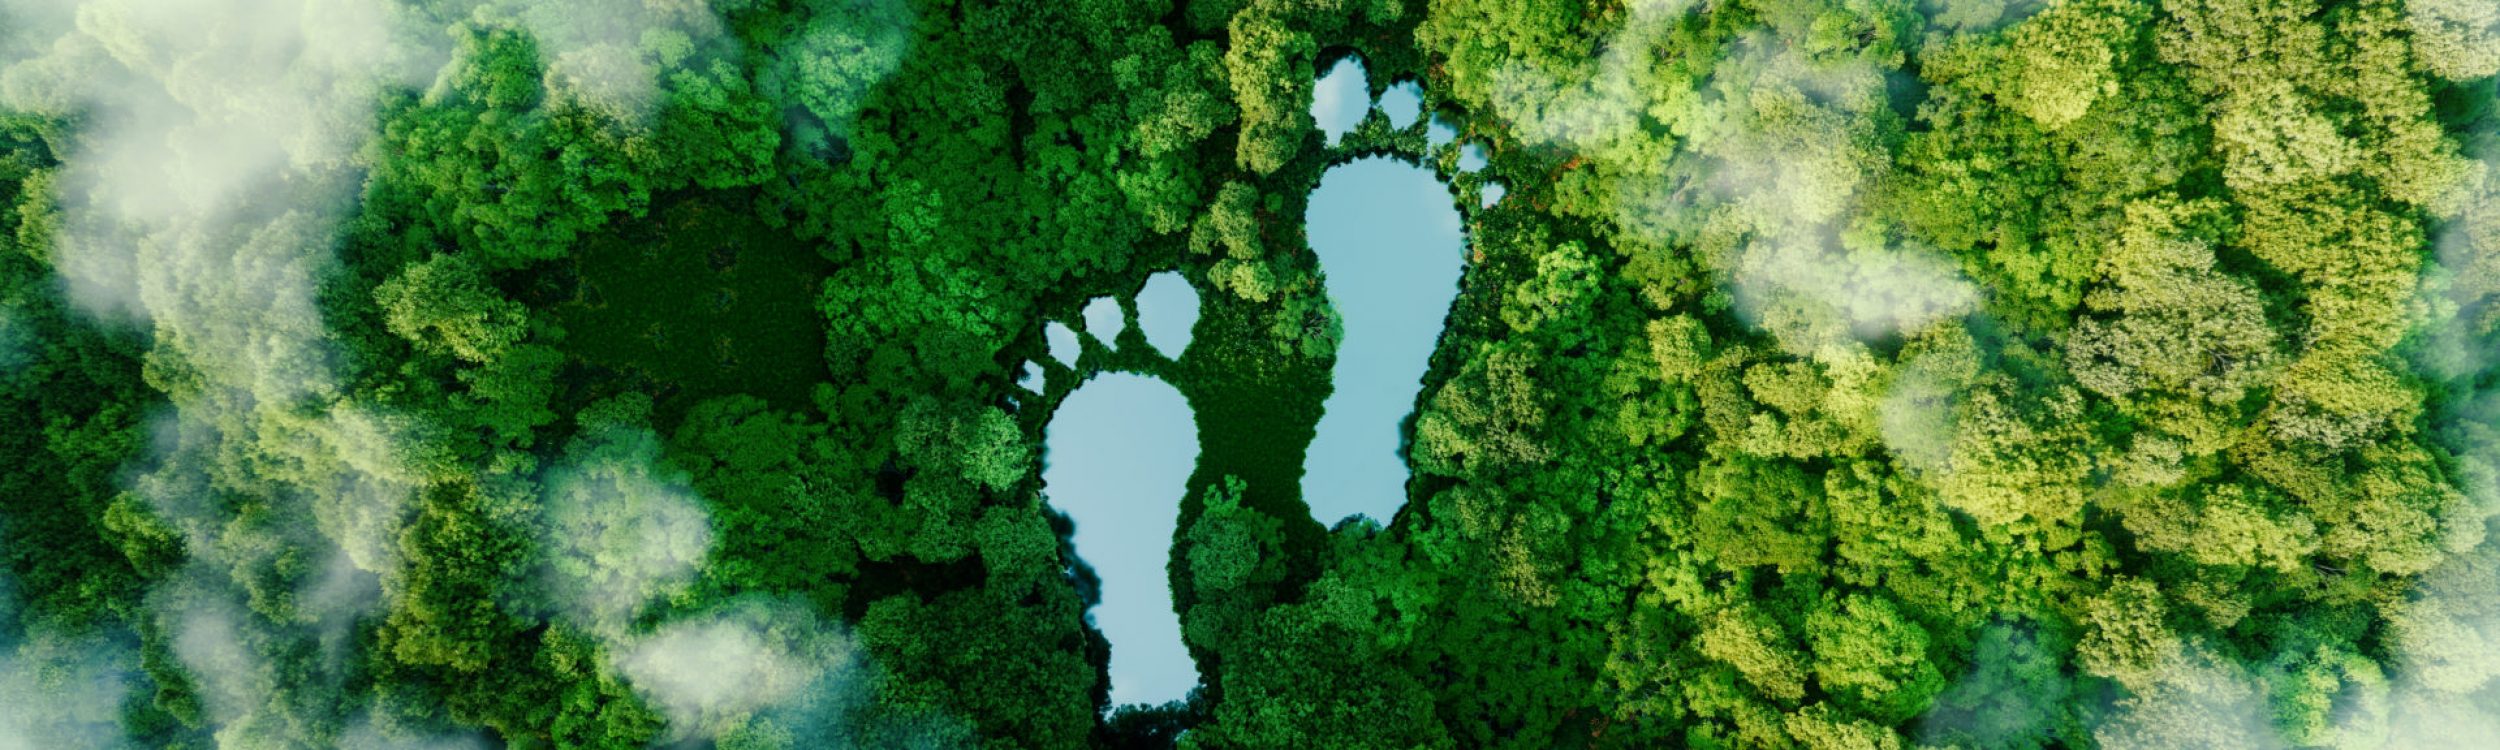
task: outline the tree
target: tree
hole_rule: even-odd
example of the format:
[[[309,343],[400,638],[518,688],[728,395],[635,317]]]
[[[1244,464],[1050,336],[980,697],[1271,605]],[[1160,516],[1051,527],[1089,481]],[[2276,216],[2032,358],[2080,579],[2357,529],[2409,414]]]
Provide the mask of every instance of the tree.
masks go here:
[[[1470,363],[1469,368],[1433,395],[1417,419],[1415,441],[1419,469],[1457,476],[1480,474],[1502,466],[1542,459],[1547,453],[1534,439],[1533,431],[1542,424],[1546,413],[1541,392],[1528,377],[1532,361],[1527,351],[1503,346]]]
[[[1852,595],[1807,615],[1806,624],[1816,683],[1841,707],[1883,725],[1894,725],[1926,711],[1930,701],[1947,686],[1930,657],[1928,631],[1906,618],[1887,597]]]
[[[2141,203],[2129,207],[2129,226],[2116,247],[2101,259],[2106,286],[2085,297],[2086,307],[2109,317],[2084,318],[2067,342],[2067,362],[2078,383],[2175,440],[2186,457],[2206,456],[2227,447],[2233,427],[2245,420],[2239,409],[2249,391],[2266,383],[2277,363],[2278,342],[2256,288],[2214,270],[2214,255],[2203,240],[2179,236],[2217,208],[2212,206]]]
[[[1239,167],[1260,174],[1272,173],[1294,157],[1314,124],[1307,109],[1312,93],[1317,47],[1308,33],[1295,28],[1295,3],[1288,0],[1252,0],[1229,24],[1230,45],[1225,54],[1226,69],[1242,119],[1236,154]]]
[[[2001,46],[1994,44],[1972,50],[1981,57],[1970,64],[1980,79],[1970,82],[1975,88],[1991,93],[2011,109],[2031,119],[2044,130],[2056,131],[2082,117],[2097,101],[2118,93],[2117,71],[2128,63],[2133,47],[2130,31],[2145,20],[2150,7],[2134,0],[2105,0],[2097,2],[2069,2],[2055,4],[2001,34]]]
[[[2468,0],[2408,0],[2405,4],[2407,20],[2416,36],[2416,56],[2422,65],[2438,75],[2451,80],[2463,81],[2487,77],[2500,72],[2500,10]]]
[[[479,269],[461,255],[444,254],[408,267],[397,276],[376,287],[374,295],[390,331],[429,353],[453,356],[472,363],[495,362],[526,335],[527,313],[520,305],[494,292]]]

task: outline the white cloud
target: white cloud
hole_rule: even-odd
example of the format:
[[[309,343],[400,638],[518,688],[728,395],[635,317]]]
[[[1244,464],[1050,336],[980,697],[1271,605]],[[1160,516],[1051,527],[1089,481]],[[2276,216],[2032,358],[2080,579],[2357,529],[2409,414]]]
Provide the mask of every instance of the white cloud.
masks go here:
[[[2027,742],[2054,738],[2061,717],[2072,704],[2073,685],[2060,667],[2065,656],[2051,650],[2035,629],[2018,622],[2002,622],[1989,625],[1979,633],[1968,673],[1951,688],[1939,695],[1927,714],[1917,721],[1920,742],[1937,747],[2022,747]]]
[[[1948,470],[1958,423],[1955,416],[1960,384],[1942,369],[1914,359],[1903,366],[1877,408],[1877,423],[1883,443],[1892,456],[1914,471],[1934,473]]]
[[[52,750],[56,748],[105,748],[121,746],[120,709],[133,681],[138,654],[125,643],[102,637],[73,637],[56,634],[40,634],[13,645],[0,638],[0,750]],[[2,632],[12,625],[0,625]]]
[[[356,514],[318,507],[358,563],[378,573],[388,568],[391,524],[411,478],[400,434],[375,415],[338,409],[342,374],[317,302],[318,286],[334,268],[333,237],[363,185],[357,154],[375,134],[375,109],[385,88],[422,82],[442,53],[423,38],[440,32],[387,0],[83,0],[53,4],[10,3],[0,26],[23,21],[0,69],[0,105],[80,119],[85,124],[61,171],[56,259],[70,300],[82,311],[147,328],[183,377],[169,378],[177,414],[164,420],[159,448],[187,450],[184,460],[154,456],[167,475],[138,480],[160,511],[185,529],[196,553],[207,555],[223,511],[200,504],[216,485],[208,475],[260,475],[233,470],[245,444],[270,461],[298,460],[304,494],[334,501],[358,500]]]
[[[35,342],[33,327],[17,307],[4,300],[0,300],[0,383],[4,383],[33,365],[35,358],[33,346]]]
[[[274,725],[284,720],[264,710],[280,687],[278,673],[253,644],[262,637],[251,613],[218,590],[213,574],[196,564],[159,589],[154,597],[160,626],[172,639],[172,650],[217,729],[216,734],[221,746],[240,745],[252,740],[273,740],[290,735]],[[296,690],[320,690],[323,685],[299,683],[284,686]]]
[[[1874,121],[1887,106],[1887,74],[1867,62],[1811,60],[1765,32],[1733,42],[1712,78],[1683,89],[1651,79],[1667,29],[1694,5],[1686,0],[1642,2],[1596,58],[1578,70],[1503,69],[1497,77],[1495,108],[1525,139],[1567,147],[1599,163],[1612,176],[1621,212],[1615,224],[1636,241],[1664,247],[1693,247],[1724,274],[1744,314],[1794,353],[1829,360],[1855,349],[1856,342],[1907,334],[1978,309],[1978,293],[1950,260],[1923,249],[1847,233],[1863,194],[1884,175],[1888,158],[1875,141]],[[1671,124],[1682,140],[1662,135]]]
[[[708,614],[663,624],[651,633],[627,639],[613,651],[616,668],[642,696],[668,716],[673,740],[725,740],[743,738],[764,745],[777,738],[807,738],[808,742],[841,745],[838,738],[853,734],[854,713],[866,700],[871,675],[851,639],[817,618],[802,604],[748,598]]]
[[[357,722],[341,735],[338,746],[342,750],[488,750],[490,746],[483,739],[468,735],[440,736],[378,725],[372,722]]]
[[[1586,64],[1594,69],[1542,70],[1515,63],[1495,72],[1493,102],[1496,112],[1510,122],[1521,138],[1597,153],[1615,152],[1645,138],[1643,119],[1655,100],[1642,84],[1669,27],[1696,4],[1696,0],[1636,0],[1623,27],[1610,36],[1597,56]],[[1627,163],[1614,166],[1645,173],[1663,164],[1644,165]]]
[[[697,43],[719,36],[720,25],[707,0],[569,0],[560,3],[541,0],[496,0],[485,5],[491,13],[508,13],[537,40],[547,90],[555,97],[569,98],[629,121],[639,121],[655,110],[659,100],[661,67],[675,64],[691,53]]]
[[[1825,246],[1817,242],[1751,242],[1731,274],[1740,308],[1752,322],[1772,332],[1792,352],[1811,355],[1849,342],[1912,334],[1940,320],[1966,315],[1976,310],[1977,292],[1947,261],[1930,254],[1903,249],[1875,248],[1851,251]]]
[[[597,633],[618,635],[651,604],[690,585],[712,542],[711,522],[702,504],[680,476],[670,473],[659,461],[658,439],[646,430],[624,430],[604,446],[553,472],[545,499],[547,571],[543,586],[563,614]]]
[[[69,635],[43,630],[18,639],[20,614],[11,577],[0,570],[0,750],[49,750],[53,748],[103,748],[120,746],[119,709],[133,679],[138,657],[126,640],[101,634]]]
[[[2123,697],[2092,733],[2103,750],[2266,750],[2289,747],[2267,721],[2265,686],[2244,669],[2193,644],[2172,654],[2141,692]]]

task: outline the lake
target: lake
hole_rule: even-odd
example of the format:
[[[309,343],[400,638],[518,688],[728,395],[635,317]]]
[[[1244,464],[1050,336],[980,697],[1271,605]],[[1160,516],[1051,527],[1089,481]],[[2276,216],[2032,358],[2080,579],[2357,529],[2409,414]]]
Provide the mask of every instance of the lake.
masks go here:
[[[1331,302],[1343,321],[1343,338],[1331,376],[1334,385],[1305,464],[1303,495],[1315,518],[1327,526],[1356,513],[1387,523],[1404,503],[1408,466],[1398,454],[1401,424],[1412,411],[1421,381],[1455,295],[1463,261],[1464,241],[1460,216],[1449,188],[1426,169],[1387,158],[1367,158],[1329,169],[1313,195],[1306,219],[1311,243],[1320,260]]]
[[[1388,158],[1364,158],[1325,172],[1304,218],[1344,332],[1331,375],[1333,387],[1307,456],[1301,489],[1314,517],[1326,526],[1359,514],[1387,523],[1404,503],[1408,467],[1398,452],[1401,435],[1457,289],[1465,250],[1461,219],[1450,188],[1427,169]],[[1101,601],[1088,614],[1110,643],[1111,698],[1116,706],[1182,699],[1200,680],[1183,643],[1166,570],[1179,507],[1199,450],[1191,410],[1176,388],[1149,376],[1108,371],[1082,384],[1061,403],[1045,430],[1045,500],[1075,521],[1074,547],[1101,580]],[[1198,315],[1197,292],[1176,273],[1151,276],[1134,300],[1138,328],[1163,357],[1179,359]],[[1314,114],[1332,141],[1373,107],[1358,64],[1347,61],[1317,88]],[[1058,321],[1044,327],[1051,357],[1072,365],[1085,337],[1109,346],[1127,324],[1117,299],[1091,299],[1080,313],[1082,332]],[[1412,84],[1398,84],[1378,103],[1401,128],[1423,116]],[[1449,143],[1454,129],[1435,121],[1434,145]],[[1039,382],[1038,367],[1028,367],[1027,383]]]
[[[1078,388],[1061,403],[1045,431],[1045,501],[1073,518],[1075,550],[1101,578],[1101,602],[1088,613],[1110,643],[1111,697],[1115,704],[1158,703],[1181,698],[1199,682],[1195,666],[1183,644],[1165,569],[1183,492],[1197,456],[1197,439],[1190,408],[1177,390],[1160,380],[1134,373],[1102,373]]]

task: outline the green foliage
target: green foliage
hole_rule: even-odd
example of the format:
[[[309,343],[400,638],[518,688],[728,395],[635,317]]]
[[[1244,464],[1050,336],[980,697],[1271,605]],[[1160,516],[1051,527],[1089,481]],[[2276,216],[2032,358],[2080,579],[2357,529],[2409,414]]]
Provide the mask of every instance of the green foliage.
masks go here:
[[[521,747],[1808,747],[2402,747],[2481,742],[2458,716],[2500,676],[2500,542],[2489,539],[2500,486],[2490,352],[2500,335],[2500,225],[2490,170],[2500,18],[2484,0],[1435,0],[754,0],[566,3],[324,4],[316,37],[244,35],[233,18],[134,13],[109,2],[0,12],[30,58],[0,66],[0,681],[0,734],[48,745],[219,746],[334,747],[373,732]],[[1436,169],[1465,204],[1467,272],[1402,434],[1413,475],[1394,517],[1322,528],[1300,500],[1301,468],[1344,331],[1300,225],[1311,190],[1334,162],[1383,155]],[[1165,707],[1111,706],[1082,554],[1039,501],[1042,422],[1075,383],[1103,368],[1149,370],[1188,395],[1202,442],[1166,570],[1204,689]],[[1097,350],[1031,388],[1009,382],[1043,351],[1042,325],[1169,269],[1205,291],[1193,347],[1171,359]],[[1310,117],[1316,66],[1346,57],[1382,84],[1411,81],[1460,144],[1374,118],[1328,147]],[[672,670],[688,632],[755,666],[737,685]]]
[[[1920,714],[1946,683],[1930,659],[1928,634],[1921,626],[1904,618],[1898,608],[1885,598],[1853,596],[1839,602],[1839,606],[1816,610],[1805,619],[1810,645],[1816,659],[1815,676],[1818,684],[1843,708],[1880,724],[1894,724]]]
[[[398,276],[375,288],[376,301],[391,332],[429,353],[454,356],[470,362],[488,362],[498,360],[526,335],[526,313],[520,305],[489,290],[482,274],[473,264],[456,255],[439,255],[424,263],[411,265]]]
[[[1318,48],[1312,37],[1293,24],[1296,3],[1285,0],[1252,0],[1230,20],[1228,37],[1232,42],[1225,56],[1227,79],[1232,85],[1234,100],[1239,104],[1242,122],[1236,154],[1238,166],[1260,174],[1273,173],[1296,155],[1314,123],[1305,103],[1311,98]]]

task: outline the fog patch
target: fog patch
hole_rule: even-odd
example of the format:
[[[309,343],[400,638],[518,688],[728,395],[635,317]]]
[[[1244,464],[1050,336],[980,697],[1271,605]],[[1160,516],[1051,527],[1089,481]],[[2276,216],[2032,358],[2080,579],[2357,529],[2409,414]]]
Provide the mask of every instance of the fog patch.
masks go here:
[[[364,186],[363,151],[376,134],[376,108],[388,90],[422,88],[443,60],[442,28],[419,11],[387,0],[0,0],[0,106],[84,124],[56,182],[61,223],[54,256],[70,305],[98,319],[141,327],[155,340],[150,373],[161,373],[174,408],[155,420],[154,441],[130,479],[132,493],[181,539],[191,561],[145,599],[200,698],[221,745],[474,747],[466,738],[411,738],[384,727],[340,722],[353,624],[382,605],[382,581],[399,574],[398,544],[418,485],[446,479],[424,467],[448,465],[428,425],[402,415],[347,405],[348,364],[330,345],[319,288],[340,269],[331,249]],[[655,468],[656,440],[646,433],[619,458],[591,456],[561,470],[549,500],[559,528],[551,576],[580,578],[557,603],[596,625],[614,624],[687,582],[709,543],[708,520],[681,480]],[[686,54],[712,18],[704,2],[513,5],[547,52],[550,89],[622,110],[649,106],[652,67]],[[100,647],[92,661],[39,638],[0,656],[0,747],[104,746],[119,709],[122,670],[96,665],[136,663],[123,648]],[[45,697],[25,697],[23,674],[39,678]]]
[[[0,570],[0,750],[50,750],[54,748],[106,748],[124,745],[119,722],[121,706],[137,676],[138,654],[127,640],[98,633],[68,634],[42,628],[30,633],[20,633],[20,614],[11,577]]]
[[[472,16],[483,20],[511,22],[526,30],[536,42],[542,64],[543,86],[551,98],[572,103],[625,121],[640,122],[655,110],[660,99],[661,71],[685,61],[699,43],[719,37],[721,28],[707,1],[661,2],[650,0],[568,0],[562,3],[539,0],[491,0],[479,4]]]
[[[2192,643],[2169,655],[2147,683],[2129,686],[2130,694],[2118,700],[2113,709],[2091,733],[2104,750],[2171,750],[2179,748],[2212,748],[2218,750],[2266,750],[2289,747],[2269,724],[2264,687],[2247,670]]]
[[[333,550],[323,565],[320,573],[310,578],[298,589],[296,597],[314,631],[326,664],[337,665],[346,661],[355,648],[356,624],[367,614],[380,611],[384,602],[381,579],[375,572],[358,566],[345,552]]]
[[[320,389],[319,317],[312,306],[312,276],[327,266],[330,231],[360,186],[352,156],[372,137],[374,109],[384,86],[422,82],[432,51],[405,41],[417,26],[399,7],[379,0],[174,0],[85,0],[64,13],[76,21],[49,41],[28,46],[42,54],[0,68],[0,105],[55,116],[82,116],[88,125],[62,171],[63,228],[55,255],[74,302],[89,312],[153,322],[227,377],[256,384],[259,396],[284,398]]]
[[[36,333],[14,301],[0,300],[0,383],[8,382],[32,366],[36,359],[34,346]]]
[[[137,651],[125,642],[96,636],[81,637],[41,632],[16,644],[0,637],[0,750],[52,750],[58,748],[104,748],[125,746],[119,722],[122,705],[136,679]]]
[[[833,625],[822,621],[803,603],[750,597],[701,615],[668,622],[612,647],[612,663],[637,693],[668,717],[667,741],[681,743],[717,742],[722,746],[761,748],[923,746],[933,737],[960,736],[967,731],[952,720],[923,711],[890,712],[871,705],[879,677],[854,639]]]
[[[1810,355],[1843,347],[1848,343],[1909,334],[1944,319],[1965,315],[1976,309],[1977,291],[1947,261],[1929,254],[1881,247],[1848,252],[1810,242],[1754,242],[1741,256],[1732,276],[1740,311],[1756,325],[1768,330],[1794,353]]]
[[[1856,348],[1851,343],[1904,335],[1977,310],[1979,295],[1950,259],[1921,247],[1900,245],[1851,227],[1862,195],[1884,176],[1886,160],[1871,121],[1885,106],[1886,76],[1864,63],[1816,64],[1766,36],[1742,42],[1736,80],[1718,79],[1724,105],[1745,104],[1727,115],[1738,121],[1720,143],[1697,144],[1711,157],[1695,176],[1703,201],[1716,202],[1697,213],[1679,206],[1674,195],[1648,190],[1647,213],[1634,219],[1633,226],[1662,217],[1684,226],[1650,224],[1662,237],[1691,232],[1705,240],[1714,236],[1734,239],[1724,262],[1739,314],[1772,333],[1791,353],[1827,358]]]
[[[379,437],[358,427],[347,408],[298,416],[241,402],[229,391],[213,391],[151,419],[151,442],[128,486],[158,518],[178,532],[192,561],[239,569],[274,555],[304,556],[322,569],[302,576],[292,598],[282,604],[300,624],[332,622],[379,607],[378,576],[396,575],[402,563],[397,547],[416,487],[390,478],[408,472],[396,450],[407,444]],[[237,492],[263,496],[244,508],[227,508],[226,496]],[[270,482],[267,486],[230,486],[234,473]],[[310,515],[312,524],[295,523]]]
[[[369,410],[343,406],[329,413],[328,418],[314,425],[316,433],[324,438],[319,445],[340,464],[315,490],[312,512],[314,523],[336,547],[343,560],[364,571],[376,574],[394,574],[401,568],[399,541],[406,526],[416,490],[424,478],[414,475],[415,458],[402,452],[407,447],[426,444],[421,437],[377,427]]]
[[[2422,575],[2413,594],[2385,609],[2392,686],[2387,730],[2390,747],[2467,747],[2500,744],[2500,664],[2500,548],[2486,539]]]
[[[669,720],[664,742],[758,748],[889,745],[876,734],[886,717],[866,715],[873,680],[859,649],[837,625],[822,621],[805,602],[746,598],[693,614],[669,614],[689,604],[683,596],[695,582],[714,540],[707,506],[690,486],[689,477],[666,461],[659,436],[647,429],[648,401],[630,397],[592,406],[580,418],[583,430],[545,484],[540,586],[559,620],[585,630],[605,645],[605,665]]]
[[[392,727],[368,721],[356,723],[341,735],[338,747],[342,750],[489,750],[490,745],[481,738],[467,734],[443,736]]]
[[[1909,355],[1877,407],[1877,424],[1882,442],[1893,457],[1915,473],[1940,473],[1948,470],[1958,430],[1956,412],[1961,393],[1971,373],[1962,365],[1973,360],[1941,354]]]
[[[380,574],[394,565],[391,543],[414,473],[406,426],[383,416],[341,408],[343,374],[317,304],[318,284],[337,268],[330,246],[363,185],[358,153],[375,135],[375,108],[385,90],[422,84],[441,59],[436,29],[404,7],[380,0],[86,0],[33,11],[24,2],[1,6],[18,25],[17,57],[0,68],[0,105],[84,123],[61,171],[55,261],[72,306],[105,320],[133,323],[151,332],[174,377],[166,378],[176,412],[160,421],[153,469],[134,480],[134,489],[180,530],[194,558],[266,562],[278,547],[318,542],[228,523],[232,512],[210,501],[222,492],[265,496],[272,518],[310,512],[360,568]],[[272,608],[305,609],[281,594],[262,592]],[[252,487],[234,487],[227,477],[251,478]]]
[[[821,702],[842,696],[857,656],[849,640],[821,626],[805,609],[749,603],[720,613],[668,623],[620,648],[614,656],[617,667],[638,692],[667,715],[676,739],[716,738],[748,729],[758,720],[813,725],[812,709],[841,709]]]
[[[773,55],[771,64],[763,66],[758,89],[791,110],[790,132],[793,142],[804,150],[830,156],[850,132],[857,114],[863,109],[874,86],[899,69],[911,45],[914,16],[905,0],[863,0],[818,6],[805,31],[763,53]]]
[[[2063,671],[2063,657],[2035,628],[2020,622],[1999,622],[1981,630],[1966,676],[1938,696],[1917,723],[1921,744],[1982,748],[2033,747],[2050,743],[2069,704],[2073,686]]]
[[[282,637],[256,621],[252,613],[224,593],[214,575],[196,564],[163,586],[152,597],[160,628],[171,637],[173,655],[184,669],[216,729],[215,735],[221,747],[245,746],[299,736],[286,717],[268,711],[283,691],[314,696],[335,696],[336,676],[321,673],[285,675],[267,658],[264,643]]]
[[[1494,107],[1526,140],[1572,149],[1604,167],[1614,180],[1621,212],[1615,219],[1630,244],[1663,248],[1686,247],[1723,275],[1739,314],[1769,332],[1792,353],[1837,363],[1874,339],[1901,336],[1978,309],[1979,294],[1949,258],[1854,227],[1862,195],[1883,178],[1889,162],[1877,122],[1889,111],[1888,74],[1864,59],[1799,53],[1780,37],[1759,31],[1732,42],[1712,77],[1685,85],[1646,86],[1666,61],[1657,51],[1694,3],[1689,0],[1641,1],[1593,60],[1567,70],[1506,67],[1496,75]],[[1654,120],[1652,112],[1683,111],[1673,123]]]
[[[2390,747],[2473,747],[2500,745],[2500,646],[2500,546],[2490,525],[2500,514],[2500,386],[2492,385],[2495,372],[2494,340],[2500,340],[2500,188],[2484,179],[2469,185],[2471,200],[2435,236],[2436,258],[2424,270],[2415,308],[2424,312],[2416,332],[2415,367],[2443,397],[2432,402],[2430,435],[2455,461],[2449,476],[2466,498],[2443,523],[2449,555],[2438,566],[2420,575],[2408,597],[2384,607],[2391,690],[2388,728]],[[2486,153],[2477,178],[2498,166]],[[2436,3],[2413,3],[2416,13]]]
[[[543,501],[546,524],[542,586],[559,613],[595,633],[611,636],[623,633],[650,604],[683,591],[693,580],[713,541],[708,513],[689,487],[685,476],[662,463],[659,438],[645,428],[604,428],[607,434],[576,445],[569,463],[552,472]]]
[[[1606,41],[1594,59],[1568,70],[1546,70],[1515,63],[1494,72],[1492,97],[1495,109],[1523,139],[1594,153],[1614,152],[1648,137],[1642,123],[1651,98],[1641,83],[1660,56],[1654,53],[1673,23],[1695,6],[1698,0],[1633,0],[1625,24]]]

